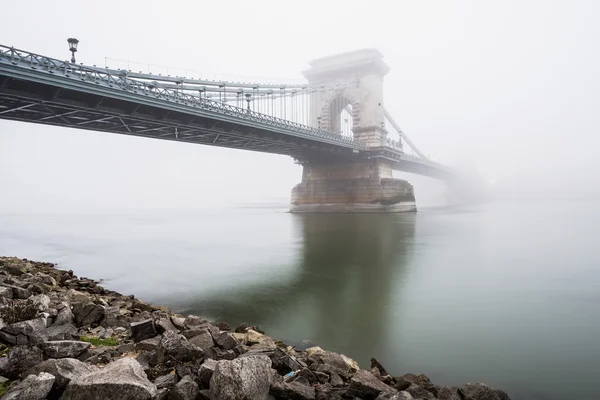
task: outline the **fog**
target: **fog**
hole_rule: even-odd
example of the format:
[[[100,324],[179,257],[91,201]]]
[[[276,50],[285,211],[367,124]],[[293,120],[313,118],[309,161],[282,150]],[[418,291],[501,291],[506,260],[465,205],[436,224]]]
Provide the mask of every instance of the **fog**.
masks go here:
[[[476,172],[495,184],[500,198],[600,198],[599,124],[600,56],[598,50],[600,3],[594,0],[564,1],[328,1],[155,1],[40,1],[20,2],[1,0],[0,43],[63,59],[70,58],[66,38],[75,36],[80,40],[77,62],[102,65],[116,59],[197,71],[237,80],[300,80],[311,59],[371,46],[380,50],[391,69],[384,82],[385,107],[417,146],[435,161]],[[187,209],[253,202],[288,201],[291,188],[301,180],[301,168],[289,157],[46,126],[0,121],[0,212],[32,212],[115,209]],[[443,203],[445,184],[427,178],[411,176],[420,205]]]

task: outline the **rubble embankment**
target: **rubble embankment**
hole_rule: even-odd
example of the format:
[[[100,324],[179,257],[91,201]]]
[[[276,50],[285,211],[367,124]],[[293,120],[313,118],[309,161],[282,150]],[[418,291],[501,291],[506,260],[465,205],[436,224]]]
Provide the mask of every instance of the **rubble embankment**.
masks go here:
[[[427,399],[454,400],[509,400],[507,393],[479,383],[453,387],[436,385],[425,375],[407,374],[393,377],[376,359],[371,359],[371,369],[361,369],[355,361],[344,355],[314,347],[301,352],[266,335],[257,327],[244,324],[232,329],[225,323],[215,323],[198,316],[174,314],[165,307],[148,304],[135,298],[107,290],[94,280],[75,276],[72,271],[62,271],[52,264],[0,256],[0,395],[9,400],[68,400],[113,399],[146,400],[154,399],[185,400],[337,399],[394,400]]]

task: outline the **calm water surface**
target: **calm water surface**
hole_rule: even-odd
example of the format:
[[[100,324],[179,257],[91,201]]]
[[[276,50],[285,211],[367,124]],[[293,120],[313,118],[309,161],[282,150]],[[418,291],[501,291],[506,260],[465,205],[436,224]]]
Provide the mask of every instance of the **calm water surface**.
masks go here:
[[[407,372],[427,373],[436,383],[451,384],[479,381],[507,390],[513,399],[600,399],[598,384],[600,361],[600,205],[593,203],[493,204],[479,207],[422,209],[416,214],[392,215],[291,215],[285,205],[185,212],[146,212],[87,215],[0,215],[0,254],[54,262],[83,276],[106,279],[105,286],[153,302],[235,324],[245,321],[263,328],[272,336],[292,342],[309,340],[325,348],[349,355],[366,368],[374,355],[395,375]]]

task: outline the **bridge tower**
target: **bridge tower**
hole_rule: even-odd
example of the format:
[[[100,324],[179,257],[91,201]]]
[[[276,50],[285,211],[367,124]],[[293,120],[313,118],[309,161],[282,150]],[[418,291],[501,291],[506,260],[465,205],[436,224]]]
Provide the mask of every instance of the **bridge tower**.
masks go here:
[[[349,134],[366,146],[362,158],[350,160],[342,156],[316,156],[298,160],[303,166],[302,182],[293,188],[290,211],[299,213],[306,212],[399,212],[416,211],[413,187],[408,181],[392,178],[392,163],[379,155],[386,137],[383,97],[383,79],[389,70],[380,52],[374,49],[364,49],[314,60],[310,64],[311,68],[303,72],[310,86],[319,88],[311,97],[310,118],[312,126],[331,132],[344,134],[344,123],[352,125]]]

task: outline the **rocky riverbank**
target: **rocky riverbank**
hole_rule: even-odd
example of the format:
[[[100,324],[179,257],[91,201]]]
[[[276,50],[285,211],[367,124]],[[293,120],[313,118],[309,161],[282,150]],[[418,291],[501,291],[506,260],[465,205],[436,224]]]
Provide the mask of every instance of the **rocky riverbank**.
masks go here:
[[[226,323],[214,323],[197,316],[184,316],[170,312],[167,308],[148,304],[135,298],[107,290],[91,279],[76,277],[72,271],[61,271],[52,264],[36,262],[16,258],[0,257],[0,377],[0,394],[6,400],[65,400],[118,399],[141,400],[158,399],[177,400],[344,399],[408,400],[414,399],[469,400],[508,400],[508,394],[479,383],[453,387],[434,385],[427,376],[410,374],[392,377],[377,360],[371,359],[371,369],[360,369],[357,363],[346,356],[315,347],[299,351],[267,336],[256,327],[242,325],[232,330]]]

